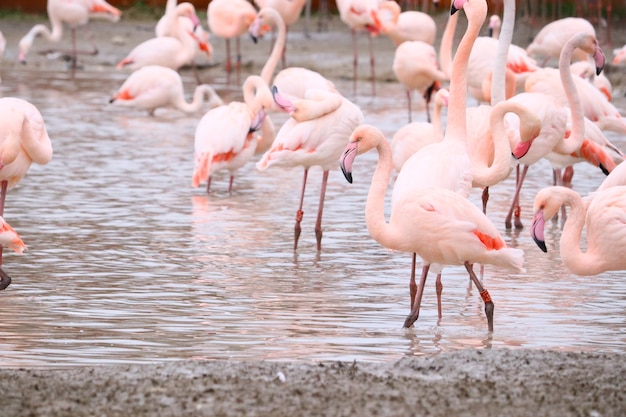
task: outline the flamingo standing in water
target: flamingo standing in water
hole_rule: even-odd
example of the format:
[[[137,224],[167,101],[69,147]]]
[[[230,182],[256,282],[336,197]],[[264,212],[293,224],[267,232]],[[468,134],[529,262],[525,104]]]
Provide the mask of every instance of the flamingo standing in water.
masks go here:
[[[87,0],[83,1],[61,0],[48,0],[47,5],[47,12],[52,27],[52,31],[46,26],[42,24],[38,24],[31,28],[27,34],[19,41],[19,51],[18,60],[25,65],[26,57],[31,48],[35,38],[42,35],[48,42],[58,42],[62,38],[64,22],[70,26],[72,42],[71,60],[72,75],[76,65],[76,58],[78,54],[85,54],[95,55],[98,51],[96,46],[92,41],[93,51],[85,52],[78,51],[76,47],[76,36],[75,32],[77,27],[86,25],[91,18],[101,18],[117,22],[121,15],[121,11],[103,0]],[[91,33],[89,38],[92,38]]]
[[[546,187],[537,194],[534,201],[534,216],[530,234],[542,251],[547,252],[544,231],[545,223],[557,214],[562,205],[567,205],[571,209],[563,227],[560,242],[560,253],[563,263],[574,274],[583,276],[599,274],[608,271],[626,270],[626,259],[623,255],[623,249],[626,245],[626,185],[616,185],[594,192],[589,203],[584,202],[580,194],[571,189],[560,186]],[[586,252],[582,251],[580,247],[583,228],[586,234]]]
[[[193,61],[196,55],[198,47],[210,57],[212,56],[212,49],[210,44],[205,40],[201,39],[194,33],[194,29],[189,27],[181,22],[177,19],[171,19],[169,23],[172,35],[168,36],[160,36],[149,39],[139,44],[132,49],[127,56],[120,61],[117,65],[118,70],[127,66],[133,70],[150,65],[158,65],[177,70],[186,65],[190,65]]]
[[[209,2],[207,10],[207,18],[209,30],[216,36],[224,39],[226,47],[226,61],[225,65],[227,73],[231,73],[233,69],[231,55],[231,39],[235,39],[236,58],[235,63],[235,68],[238,72],[241,67],[241,52],[240,37],[246,33],[250,25],[254,20],[256,16],[256,11],[253,5],[246,0],[213,0]]]
[[[372,88],[372,94],[375,95],[375,58],[372,37],[377,36],[380,32],[380,22],[374,19],[376,16],[373,12],[378,9],[379,5],[386,0],[336,0],[336,4],[342,21],[349,26],[352,34],[354,59],[353,64],[353,91],[356,95],[358,58],[357,41],[357,32],[367,30],[368,34]]]
[[[438,187],[415,188],[412,192],[394,196],[389,222],[385,220],[384,200],[392,170],[391,151],[388,141],[378,129],[369,125],[363,125],[354,130],[340,163],[347,180],[352,183],[352,166],[356,156],[376,147],[380,158],[372,178],[365,209],[365,218],[369,234],[383,246],[390,249],[419,254],[426,265],[464,265],[472,280],[479,290],[484,301],[489,331],[493,331],[493,302],[472,269],[473,263],[491,264],[522,272],[523,250],[507,247],[496,228],[481,210],[465,197],[454,191]],[[411,312],[403,326],[409,328],[417,319],[426,276],[423,274],[419,292],[412,306]],[[471,3],[477,0],[466,0]]]
[[[236,171],[247,163],[255,153],[258,138],[253,134],[261,128],[272,104],[272,94],[261,78],[257,76],[248,76],[243,86],[244,102],[235,102],[212,109],[203,116],[196,129],[195,136],[195,167],[192,179],[192,185],[197,188],[202,182],[207,181],[207,192],[210,192],[211,176],[222,169],[230,171],[229,195],[232,191],[232,185]]]
[[[184,88],[182,79],[178,72],[169,68],[156,65],[143,67],[133,72],[126,80],[110,100],[112,104],[128,107],[134,107],[147,110],[151,117],[156,109],[162,107],[172,107],[187,113],[199,111],[206,96],[210,107],[218,107],[224,103],[212,86],[205,84],[200,85],[195,88],[192,102],[186,102],[184,95]]]
[[[43,165],[48,163],[52,157],[52,144],[47,132],[45,124],[41,114],[35,106],[22,99],[10,97],[0,98],[0,217],[4,215],[4,208],[7,191],[15,186],[26,174],[32,162]],[[7,278],[5,272],[0,272],[0,287],[5,287],[11,282],[5,283]],[[0,268],[2,264],[2,250],[0,246]],[[15,248],[21,246],[17,242],[15,247],[10,247],[19,252]],[[4,243],[2,239],[0,233],[0,243]]]
[[[304,167],[304,172],[299,207],[294,228],[294,249],[296,251],[301,230],[302,210],[306,184],[309,169],[314,166],[322,167],[323,175],[315,231],[317,243],[317,251],[321,250],[322,229],[321,225],[326,187],[330,170],[337,168],[337,162],[346,144],[346,139],[350,134],[363,120],[363,114],[359,108],[340,94],[324,90],[311,89],[307,90],[305,98],[292,102],[274,88],[274,99],[279,106],[290,113],[291,117],[281,127],[270,149],[264,154],[256,165],[259,170],[263,170],[273,165],[285,167]]]

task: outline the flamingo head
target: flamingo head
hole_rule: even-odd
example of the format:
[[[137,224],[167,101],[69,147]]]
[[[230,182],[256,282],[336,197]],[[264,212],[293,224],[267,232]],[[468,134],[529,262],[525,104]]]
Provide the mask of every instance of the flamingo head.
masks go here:
[[[453,0],[451,4],[451,6],[450,15],[454,15],[458,10],[462,9],[466,1],[467,0]]]
[[[603,70],[605,65],[606,59],[605,55],[604,54],[597,41],[596,39],[595,43],[593,55],[594,60],[596,67],[596,75],[599,75]]]
[[[543,252],[547,252],[547,248],[545,242],[544,232],[545,224],[545,220],[544,216],[543,209],[539,209],[535,214],[531,226],[531,236],[534,241],[537,245]]]
[[[352,183],[352,167],[357,155],[364,153],[370,150],[386,140],[381,131],[373,126],[364,124],[357,127],[352,133],[350,137],[349,142],[341,156],[339,161],[341,169],[346,179],[349,183]]]
[[[296,110],[295,106],[291,100],[279,93],[278,89],[275,84],[272,88],[272,93],[273,99],[277,106],[282,110],[288,113],[292,113]]]
[[[89,13],[102,17],[115,22],[119,21],[122,13],[120,10],[104,1],[95,1]]]

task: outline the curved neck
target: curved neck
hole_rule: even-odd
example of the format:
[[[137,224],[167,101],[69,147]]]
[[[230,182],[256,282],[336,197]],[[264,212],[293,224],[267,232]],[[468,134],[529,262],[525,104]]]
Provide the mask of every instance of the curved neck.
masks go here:
[[[505,93],[506,86],[505,81],[505,71],[509,48],[512,40],[516,10],[516,0],[504,0],[503,20],[498,40],[498,46],[495,59],[493,77],[491,89],[491,105],[495,105],[500,102],[506,100]]]
[[[559,71],[561,80],[570,110],[571,118],[571,131],[570,136],[567,140],[561,141],[559,148],[559,152],[565,153],[569,154],[579,149],[584,139],[585,131],[585,127],[583,106],[579,96],[571,70],[571,60],[573,52],[577,47],[576,42],[567,42],[561,53],[559,61]]]
[[[291,116],[296,120],[301,122],[304,121],[316,119],[334,111],[340,107],[342,103],[342,97],[338,94],[330,92],[320,91],[314,97],[298,100],[295,104],[295,110]]]
[[[374,133],[380,136],[376,149],[378,152],[379,156],[375,171],[372,178],[368,195],[366,202],[366,211],[365,218],[367,227],[369,232],[372,237],[383,246],[388,248],[392,246],[391,240],[392,236],[391,226],[386,222],[384,211],[384,202],[393,166],[391,150],[389,143],[381,132]]]
[[[484,21],[484,16],[480,20],[468,17],[468,25],[465,33],[458,47],[454,57],[450,82],[449,95],[448,118],[449,121],[446,130],[446,138],[449,133],[452,137],[461,138],[465,138],[467,129],[466,124],[466,100],[467,82],[466,77],[469,58],[474,43],[479,33],[481,25]]]
[[[52,145],[47,132],[43,119],[36,120],[32,121],[28,114],[24,114],[22,122],[19,126],[19,130],[10,132],[2,147],[2,163],[6,165],[14,161],[22,148],[33,162],[44,165],[49,162],[52,156]]]
[[[270,85],[276,67],[282,55],[286,42],[286,25],[278,12],[270,8],[263,8],[262,11],[270,17],[271,21],[273,21],[277,28],[277,37],[269,57],[261,71],[260,75],[267,85]]]
[[[185,101],[184,97],[179,96],[175,105],[179,109],[185,112],[192,113],[198,111],[206,98],[207,98],[211,107],[218,105],[218,99],[220,103],[221,102],[214,89],[208,85],[204,84],[196,87],[194,93],[191,103]]]
[[[449,16],[441,39],[439,55],[441,69],[447,76],[449,78],[451,77],[452,59],[452,46],[453,42],[459,15],[459,12]]]
[[[570,206],[570,212],[564,225],[560,241],[560,251],[561,257],[566,266],[573,272],[578,275],[590,275],[595,274],[598,266],[596,260],[590,260],[588,254],[581,251],[580,245],[580,241],[585,221],[586,213],[586,209],[580,195],[574,191],[569,189],[564,189],[565,196],[564,200],[564,204]]]

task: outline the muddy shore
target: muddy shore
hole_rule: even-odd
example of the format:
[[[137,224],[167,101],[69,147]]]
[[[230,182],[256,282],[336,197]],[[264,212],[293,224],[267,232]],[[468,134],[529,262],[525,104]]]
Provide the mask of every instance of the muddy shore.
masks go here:
[[[581,416],[598,417],[626,415],[625,355],[602,352],[574,352],[531,350],[485,349],[441,353],[433,357],[409,357],[388,363],[334,362],[314,363],[247,361],[184,361],[138,365],[96,366],[55,369],[0,369],[0,416],[228,416],[253,415],[274,417],[304,415],[317,416],[418,415],[441,416]],[[316,32],[317,19],[312,20],[310,39],[304,36],[302,22],[291,30],[287,55],[288,65],[310,67],[331,78],[352,76],[352,42],[349,31],[337,17],[332,17],[325,32]],[[100,71],[114,71],[114,66],[137,43],[153,36],[154,22],[142,20],[131,21],[122,19],[119,23],[93,22],[89,28],[95,34],[100,54],[81,57],[81,71],[96,74]],[[43,19],[29,18],[21,21],[0,20],[0,28],[7,39],[7,48],[0,69],[3,79],[22,67],[16,62],[18,41],[34,23],[48,23]],[[378,38],[373,41],[376,49],[376,73],[378,82],[395,82],[391,68],[394,48],[390,39]],[[258,73],[269,51],[269,39],[256,46],[246,38],[243,44],[243,77],[250,73]],[[223,78],[223,40],[212,38],[214,56],[212,60],[197,59],[205,82],[217,82]],[[52,46],[48,44],[35,47],[29,58],[29,67],[47,71],[68,71],[61,59],[50,59],[35,52]],[[522,46],[528,43],[539,28],[522,23],[516,29],[514,42]],[[626,43],[626,25],[614,25],[613,44],[604,46],[610,63],[613,48]],[[360,55],[359,79],[369,77],[366,37],[359,36]],[[617,90],[621,88],[624,69],[609,65],[606,72]],[[441,34],[446,17],[443,13],[437,18]],[[70,46],[67,33],[62,45]],[[192,71],[187,68],[182,71],[189,77]]]

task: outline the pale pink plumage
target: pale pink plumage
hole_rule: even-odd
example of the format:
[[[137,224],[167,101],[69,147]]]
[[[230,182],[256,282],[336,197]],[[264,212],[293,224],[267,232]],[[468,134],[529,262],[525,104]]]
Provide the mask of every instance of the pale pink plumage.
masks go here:
[[[626,245],[626,186],[616,185],[594,192],[590,202],[586,203],[577,192],[565,187],[555,186],[542,189],[535,197],[534,208],[535,213],[531,230],[531,235],[540,248],[545,252],[547,251],[544,234],[545,223],[555,215],[564,204],[570,207],[569,214],[561,233],[560,246],[560,253],[562,261],[571,272],[581,276],[596,275],[607,271],[626,270],[626,258],[623,253],[623,249]],[[581,251],[581,237],[584,228],[585,234],[584,244],[587,250]]]
[[[175,108],[187,113],[191,113],[200,110],[206,96],[209,106],[214,107],[224,104],[222,100],[212,86],[204,84],[197,86],[194,91],[193,99],[190,103],[185,100],[183,82],[181,77],[174,69],[153,65],[143,67],[133,72],[126,80],[109,101],[116,105],[146,109],[152,116],[156,108],[167,107]]]
[[[232,72],[232,65],[230,41],[234,38],[236,43],[236,66],[239,70],[241,63],[241,52],[240,37],[246,33],[250,25],[254,20],[256,15],[256,11],[252,4],[246,0],[213,0],[209,2],[207,9],[207,15],[208,27],[212,34],[225,40],[226,50],[226,72]]]
[[[566,42],[574,35],[578,33],[587,33],[596,36],[595,30],[592,24],[587,20],[583,18],[573,17],[568,17],[553,21],[543,26],[526,49],[527,53],[532,57],[544,60],[541,64],[543,66],[551,59],[558,60],[562,49]],[[587,54],[581,51],[573,54],[573,60],[583,60],[587,59]]]
[[[229,194],[232,190],[232,184],[236,171],[247,163],[255,153],[258,137],[253,133],[260,128],[272,103],[271,93],[261,78],[257,76],[249,76],[244,83],[243,87],[244,95],[244,102],[235,102],[212,109],[203,116],[196,129],[195,136],[195,167],[192,179],[192,185],[197,188],[200,184],[207,181],[207,193],[210,189],[212,175],[222,170],[226,170],[230,172]]]
[[[300,233],[300,222],[302,218],[302,206],[309,168],[316,166],[321,167],[323,174],[322,187],[320,193],[320,202],[315,229],[317,242],[317,249],[321,251],[321,220],[325,191],[329,170],[337,168],[337,162],[346,144],[346,139],[350,134],[363,120],[363,114],[357,106],[339,94],[321,90],[308,89],[305,98],[291,103],[284,97],[279,98],[283,105],[293,108],[291,116],[281,127],[270,149],[264,154],[256,165],[259,170],[263,170],[274,165],[287,168],[294,167],[304,167],[304,176],[299,209],[296,218],[294,249],[297,249],[298,240]]]
[[[72,38],[75,39],[75,31],[77,27],[86,25],[91,18],[104,18],[115,22],[118,21],[121,15],[121,11],[103,0],[82,0],[78,1],[66,0],[48,0],[47,5],[47,12],[52,28],[52,32],[43,24],[36,24],[19,42],[19,53],[18,60],[24,64],[26,61],[26,57],[32,46],[34,39],[41,35],[49,42],[58,42],[62,37],[64,23],[69,26],[72,34]],[[77,52],[74,48],[71,53],[76,56]],[[97,54],[97,50],[94,44],[94,49]]]
[[[380,5],[378,10],[374,9],[373,12],[380,25],[380,34],[390,37],[397,46],[406,41],[414,41],[418,40],[432,45],[434,44],[437,31],[436,23],[432,17],[426,13],[418,11],[408,11],[402,12],[399,4],[393,0],[389,0],[384,2]]]
[[[433,46],[421,41],[406,41],[396,47],[392,68],[396,78],[406,87],[408,105],[409,123],[412,119],[411,113],[411,96],[415,90],[424,98],[426,107],[427,121],[430,121],[430,113],[429,108],[432,91],[440,87],[441,83],[448,80],[447,75],[439,69],[436,52]]]

